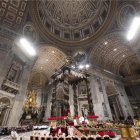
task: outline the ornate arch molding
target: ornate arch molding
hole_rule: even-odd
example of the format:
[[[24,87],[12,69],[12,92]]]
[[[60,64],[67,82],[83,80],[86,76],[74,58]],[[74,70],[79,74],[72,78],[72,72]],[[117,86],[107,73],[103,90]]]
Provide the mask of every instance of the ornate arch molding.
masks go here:
[[[45,73],[42,72],[36,71],[31,76],[29,81],[29,84],[30,86],[37,86],[40,87],[40,86],[45,86],[45,84],[47,84],[49,82],[48,76]],[[39,77],[37,77],[37,78],[35,76],[38,75]],[[38,83],[35,83],[35,82],[38,82]],[[34,80],[34,81],[31,80]],[[36,79],[35,78],[36,78]],[[35,82],[34,82],[35,81]]]
[[[33,17],[32,19],[34,24],[35,24],[37,30],[39,30],[45,38],[49,40],[49,41],[53,43],[57,46],[65,48],[68,47],[84,47],[88,46],[94,42],[98,40],[99,40],[100,37],[105,33],[112,23],[114,18],[114,13],[116,13],[117,7],[117,3],[118,5],[117,1],[111,0],[110,2],[110,6],[109,11],[107,17],[102,26],[96,33],[95,31],[95,34],[88,38],[78,41],[66,41],[59,39],[52,35],[54,34],[50,33],[48,29],[45,29],[45,27],[41,21],[40,17],[39,16],[38,5],[38,1],[36,0],[35,1],[31,1],[31,14]]]
[[[48,43],[41,43],[43,44],[39,44],[35,45],[38,46],[38,49],[45,46],[48,47],[46,46],[50,47],[55,48],[59,50],[65,54],[67,57],[68,53],[68,51],[67,53],[64,49],[52,44]]]
[[[64,60],[66,56],[66,54],[62,51],[56,47],[51,45],[44,45],[46,46],[40,45],[38,49],[38,58],[32,70],[32,71],[31,75],[30,80],[38,73],[42,73],[43,74],[47,77],[48,81],[48,82],[52,80],[51,79],[50,77],[53,73],[55,69],[55,68],[59,68],[64,64]]]
[[[1,101],[5,102],[5,100],[7,100],[9,105],[11,105],[11,99],[9,97],[3,96],[1,97],[0,98],[0,103]]]

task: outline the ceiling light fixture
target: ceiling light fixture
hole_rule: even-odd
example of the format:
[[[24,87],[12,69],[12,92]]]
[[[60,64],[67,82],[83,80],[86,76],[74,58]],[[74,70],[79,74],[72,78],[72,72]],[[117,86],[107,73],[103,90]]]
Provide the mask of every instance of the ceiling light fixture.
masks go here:
[[[34,48],[25,38],[21,38],[19,41],[22,47],[21,48],[22,50],[27,52],[28,54],[32,56],[36,55],[36,52]]]
[[[89,68],[91,66],[88,64],[86,64],[86,68]]]
[[[55,53],[53,50],[52,53]]]
[[[78,69],[79,68],[80,69],[86,68],[87,69],[91,66],[88,64],[84,65],[79,65]]]
[[[74,69],[75,69],[75,66],[72,65],[71,67]]]
[[[103,44],[107,45],[109,43],[107,41]]]
[[[79,69],[83,69],[85,67],[83,65],[79,65]]]
[[[45,60],[48,61],[48,59]]]
[[[122,56],[125,57],[125,55]]]
[[[115,47],[114,51],[118,50],[116,49]]]
[[[128,40],[132,40],[135,36],[137,32],[140,27],[140,17],[135,17],[133,20],[129,30],[127,34],[127,38]]]

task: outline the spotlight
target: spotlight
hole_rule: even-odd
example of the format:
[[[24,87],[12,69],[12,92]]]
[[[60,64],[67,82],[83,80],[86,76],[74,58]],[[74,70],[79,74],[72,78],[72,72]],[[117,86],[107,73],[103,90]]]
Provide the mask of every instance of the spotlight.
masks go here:
[[[130,40],[131,40],[135,37],[136,33],[140,26],[140,17],[135,17],[133,20],[132,25],[131,23],[130,29],[127,35],[127,39]]]
[[[86,68],[89,68],[91,66],[88,64],[86,64]]]
[[[74,69],[75,69],[75,66],[72,65],[71,67]]]
[[[85,67],[83,65],[79,65],[79,69],[83,69]]]
[[[116,48],[112,51],[116,51],[117,49]]]
[[[33,47],[25,38],[21,38],[20,41],[19,41],[22,47],[21,50],[22,48],[24,52],[25,50],[29,55],[34,56],[32,55],[36,55],[35,49]]]
[[[108,43],[106,40],[104,44],[107,45]]]

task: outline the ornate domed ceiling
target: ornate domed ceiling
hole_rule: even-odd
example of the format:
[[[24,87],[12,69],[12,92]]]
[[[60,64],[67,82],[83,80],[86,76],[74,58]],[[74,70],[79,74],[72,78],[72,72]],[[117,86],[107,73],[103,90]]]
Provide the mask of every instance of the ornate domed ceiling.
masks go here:
[[[30,75],[29,85],[36,85],[40,86],[47,85],[45,84],[50,81],[49,80],[50,77],[53,73],[55,69],[59,69],[65,62],[65,58],[66,56],[63,52],[56,48],[51,46],[47,46],[39,48],[38,53],[38,58],[32,70],[31,77]]]
[[[93,39],[96,40],[100,35],[100,38],[102,34],[109,26],[110,21],[111,23],[111,19],[116,8],[115,7],[116,2],[114,2],[111,0],[102,1],[80,0],[58,0],[60,1],[52,0],[39,0],[41,1],[35,0],[37,1],[32,2],[32,12],[36,26],[44,36],[54,43],[57,43],[57,45],[66,46],[70,46],[72,47],[77,45],[78,46],[80,45],[79,42],[82,43],[89,39],[93,43]],[[90,38],[94,36],[95,37],[91,40]],[[67,45],[66,42],[71,42]]]

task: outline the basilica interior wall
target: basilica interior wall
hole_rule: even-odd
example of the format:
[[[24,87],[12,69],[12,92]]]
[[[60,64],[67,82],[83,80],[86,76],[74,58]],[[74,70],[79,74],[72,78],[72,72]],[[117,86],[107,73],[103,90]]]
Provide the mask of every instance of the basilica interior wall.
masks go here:
[[[134,115],[130,104],[124,88],[124,84],[122,83],[121,79],[119,79],[112,75],[108,76],[108,74],[105,75],[104,71],[101,75],[101,72],[97,73],[96,71],[96,76],[94,73],[91,77],[91,90],[93,97],[93,101],[95,114],[99,115],[101,119],[113,119],[113,118],[112,114],[116,112],[112,112],[111,107],[113,103],[116,107],[115,111],[118,111],[115,113],[120,115],[117,116],[118,120],[121,116],[125,118],[126,117],[130,115],[131,115],[132,118]],[[117,112],[120,112],[120,114],[119,113]]]
[[[26,92],[28,84],[31,68],[34,62],[18,49],[16,45],[11,43],[12,42],[4,41],[5,40],[1,41],[0,52],[1,55],[0,56],[1,57],[0,61],[0,70],[1,74],[0,79],[0,97],[3,98],[8,98],[10,101],[10,105],[8,105],[4,114],[4,118],[2,122],[1,121],[1,125],[13,126],[17,126],[19,122],[22,112],[22,108],[24,100],[24,99],[26,96]],[[5,105],[2,100],[1,99],[1,103],[3,106]]]
[[[125,85],[125,90],[131,105],[135,116],[138,116],[136,115],[140,116],[140,103],[139,105],[140,101],[140,94],[139,96],[140,88],[140,84],[139,83],[135,84],[137,83],[133,84]]]

